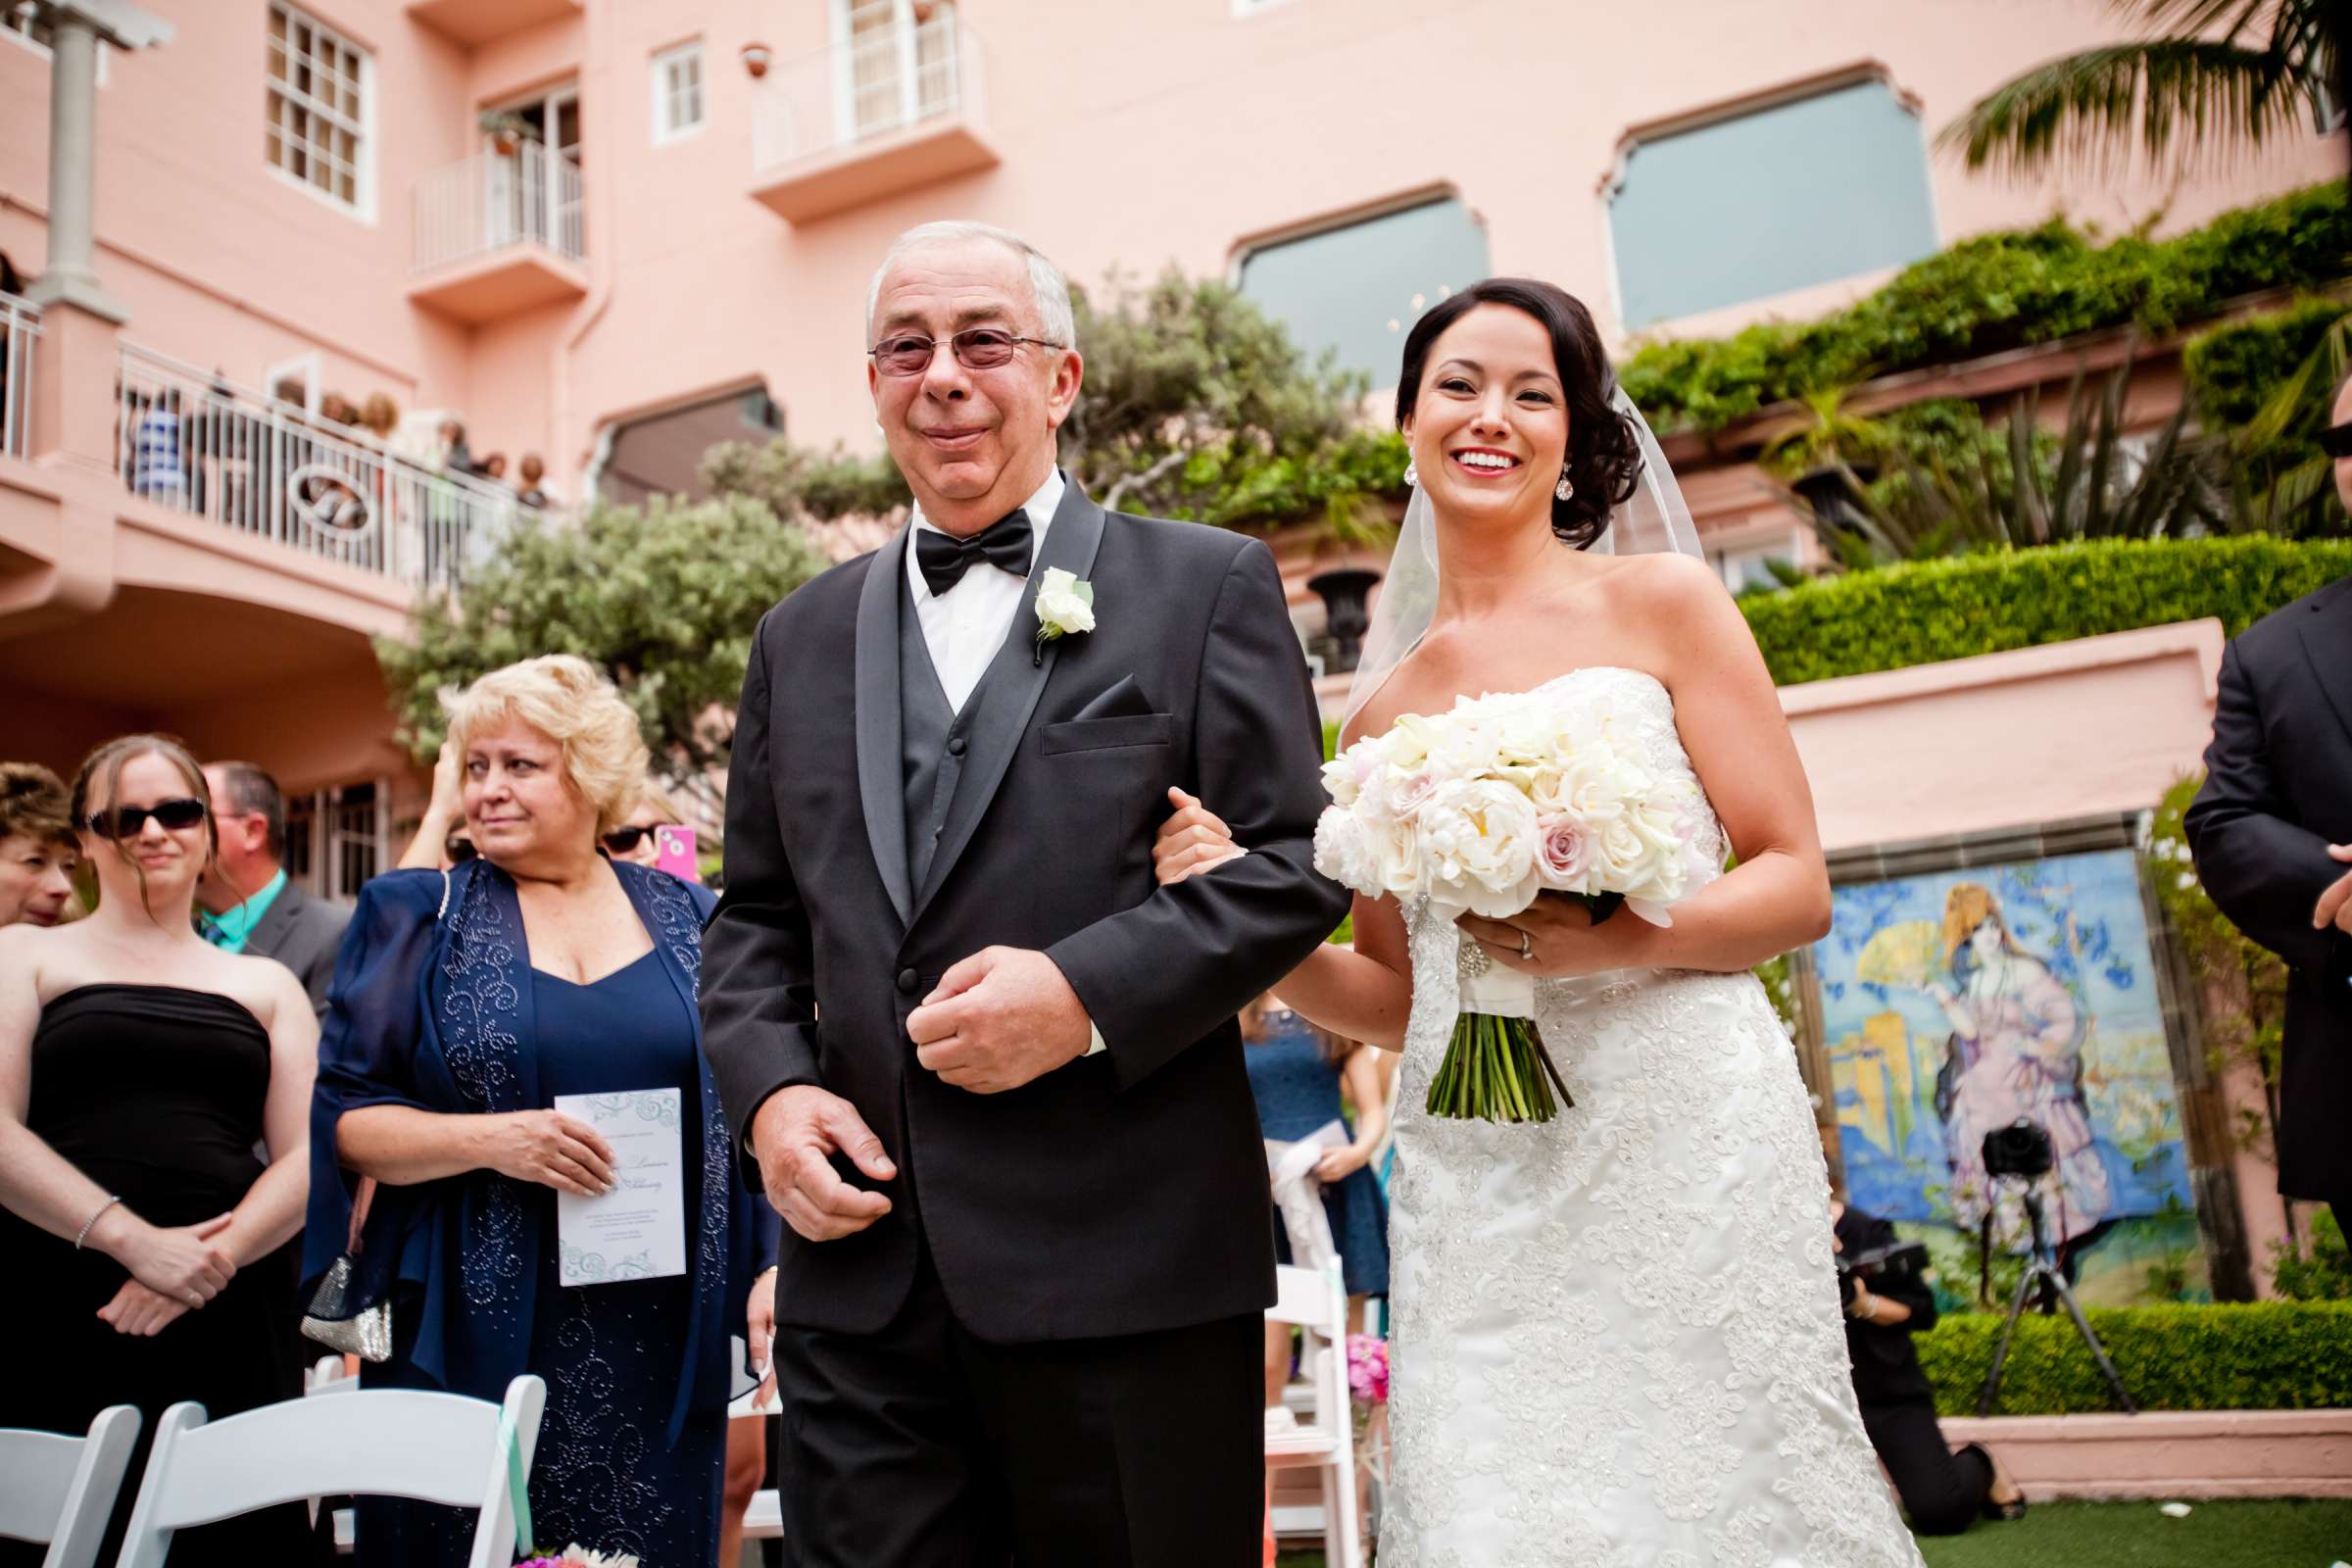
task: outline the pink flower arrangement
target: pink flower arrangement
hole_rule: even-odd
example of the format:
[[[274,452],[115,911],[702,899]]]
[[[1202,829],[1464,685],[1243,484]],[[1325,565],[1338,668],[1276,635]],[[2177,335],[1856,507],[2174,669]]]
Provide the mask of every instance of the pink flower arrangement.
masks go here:
[[[639,1559],[633,1555],[591,1551],[574,1544],[559,1555],[534,1556],[519,1563],[516,1568],[639,1568]]]
[[[1388,1345],[1384,1339],[1367,1333],[1348,1336],[1347,1343],[1348,1384],[1354,1401],[1369,1405],[1385,1404],[1389,1398],[1390,1370]]]

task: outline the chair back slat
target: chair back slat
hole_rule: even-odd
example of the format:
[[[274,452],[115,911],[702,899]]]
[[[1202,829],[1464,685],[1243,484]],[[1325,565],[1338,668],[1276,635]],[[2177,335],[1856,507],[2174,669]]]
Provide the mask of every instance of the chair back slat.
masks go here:
[[[55,1538],[64,1500],[78,1470],[86,1439],[20,1429],[0,1430],[0,1536],[43,1544]]]
[[[486,1566],[510,1561],[514,1527],[506,1455],[500,1440],[502,1406],[459,1396],[418,1391],[365,1390],[274,1403],[208,1425],[202,1407],[186,1401],[167,1409],[159,1425],[120,1568],[160,1568],[174,1531],[318,1495],[392,1496],[479,1509],[473,1560]],[[502,1412],[514,1419],[527,1474],[545,1398],[541,1379],[525,1376],[511,1385]]]
[[[1345,1314],[1345,1289],[1338,1294],[1336,1306],[1332,1285],[1323,1269],[1284,1265],[1277,1268],[1278,1300],[1265,1314],[1270,1321],[1304,1326],[1327,1338],[1344,1338]],[[1331,1272],[1337,1273],[1336,1259]]]
[[[16,1429],[0,1430],[0,1537],[48,1545],[43,1568],[91,1568],[121,1487],[141,1419],[134,1406],[116,1405],[101,1411],[83,1438]]]

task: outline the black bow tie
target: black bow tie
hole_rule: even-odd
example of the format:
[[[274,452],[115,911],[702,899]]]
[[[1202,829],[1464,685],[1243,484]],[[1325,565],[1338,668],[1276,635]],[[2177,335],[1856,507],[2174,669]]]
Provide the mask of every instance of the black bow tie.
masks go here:
[[[933,597],[944,595],[957,584],[971,565],[981,561],[1025,579],[1032,564],[1032,530],[1025,510],[1018,509],[975,535],[960,539],[932,528],[918,530],[915,543],[919,569]]]

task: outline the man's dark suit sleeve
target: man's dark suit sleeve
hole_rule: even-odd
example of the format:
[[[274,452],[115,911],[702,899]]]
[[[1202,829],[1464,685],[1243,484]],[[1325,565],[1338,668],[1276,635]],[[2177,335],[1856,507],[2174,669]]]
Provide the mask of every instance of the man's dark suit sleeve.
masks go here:
[[[1348,906],[1348,893],[1312,870],[1312,836],[1321,808],[1319,718],[1272,556],[1260,542],[1250,541],[1229,566],[1206,633],[1194,727],[1195,781],[1180,780],[1224,819],[1248,856],[1155,893],[1133,908],[1095,923],[1049,949],[1104,1039],[1120,1087],[1136,1085],[1276,982],[1331,933]]]
[[[2199,877],[2218,907],[2246,934],[2295,966],[2323,970],[2341,956],[2341,934],[2312,927],[2312,912],[2321,894],[2350,868],[2328,857],[2327,840],[2294,822],[2270,760],[2264,715],[2235,642],[2226,649],[2219,676],[2213,738],[2205,757],[2207,777],[2183,820]]]
[[[706,1050],[731,1129],[743,1146],[759,1106],[780,1088],[818,1082],[814,1028],[816,1014],[808,917],[784,847],[772,782],[784,760],[771,755],[769,658],[765,640],[775,612],[771,611],[755,636],[737,714],[728,778],[725,826],[725,890],[705,928],[701,1001]],[[760,1185],[756,1170],[748,1178],[756,1192]]]

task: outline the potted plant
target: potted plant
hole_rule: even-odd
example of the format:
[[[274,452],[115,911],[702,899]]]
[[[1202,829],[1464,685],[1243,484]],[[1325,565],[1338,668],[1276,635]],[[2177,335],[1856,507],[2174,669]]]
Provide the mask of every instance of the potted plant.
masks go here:
[[[510,110],[484,112],[480,118],[480,129],[493,139],[493,143],[500,156],[512,157],[525,139],[534,139],[531,125],[519,113]]]
[[[1758,459],[1764,467],[1784,480],[1826,521],[1838,526],[1850,526],[1850,514],[1862,490],[1878,473],[1878,461],[1891,446],[1891,434],[1882,422],[1843,410],[1850,389],[1843,386],[1802,391],[1800,398],[1812,416],[1810,422],[1784,433],[1766,446]]]

